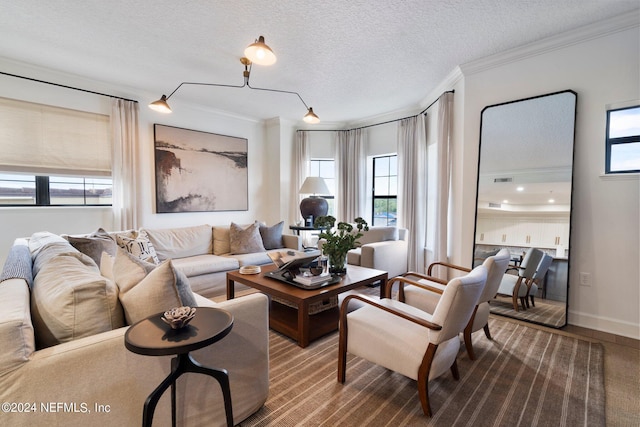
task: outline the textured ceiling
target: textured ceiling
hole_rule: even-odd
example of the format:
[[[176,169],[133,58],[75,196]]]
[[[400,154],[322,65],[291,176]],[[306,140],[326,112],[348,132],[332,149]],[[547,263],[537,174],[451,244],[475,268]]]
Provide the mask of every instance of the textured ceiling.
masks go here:
[[[138,93],[148,93],[149,99],[139,99],[143,105],[170,92],[183,81],[239,85],[243,83],[240,58],[245,47],[262,34],[278,57],[278,62],[272,67],[253,67],[251,85],[298,92],[324,122],[348,122],[417,106],[458,65],[639,8],[638,0],[331,0],[317,2],[296,0],[263,1],[87,0],[3,0],[0,18],[0,56],[105,82],[117,88],[134,87]],[[293,95],[238,89],[188,86],[180,89],[169,101],[175,111],[182,102],[201,103],[211,108],[262,119],[278,116],[298,120],[305,112],[302,103]]]

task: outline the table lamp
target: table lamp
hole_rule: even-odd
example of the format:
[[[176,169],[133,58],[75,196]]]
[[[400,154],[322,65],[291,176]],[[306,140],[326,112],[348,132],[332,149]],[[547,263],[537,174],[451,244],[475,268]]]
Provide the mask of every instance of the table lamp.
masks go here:
[[[319,194],[324,195],[330,194],[329,190],[323,178],[315,176],[317,177],[307,177],[299,191],[299,194],[311,195],[303,199],[300,204],[300,211],[305,221],[306,225],[313,226],[314,219],[318,217],[327,215],[328,209],[328,202],[324,198],[316,196]]]

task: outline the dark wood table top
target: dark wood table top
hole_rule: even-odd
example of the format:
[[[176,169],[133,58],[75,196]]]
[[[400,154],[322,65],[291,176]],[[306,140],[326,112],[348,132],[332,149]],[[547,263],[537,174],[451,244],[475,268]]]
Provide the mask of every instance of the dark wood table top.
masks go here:
[[[262,291],[270,295],[281,297],[293,302],[305,300],[311,302],[317,300],[323,300],[330,296],[337,295],[360,286],[381,280],[386,283],[387,277],[387,272],[348,264],[346,273],[338,283],[313,290],[300,288],[265,276],[264,273],[276,270],[276,265],[266,265],[261,267],[262,272],[257,274],[249,275],[240,274],[239,271],[227,272],[227,281],[238,282]],[[232,297],[229,293],[231,290],[228,285],[228,298]]]
[[[223,338],[231,331],[234,319],[230,313],[222,309],[207,307],[197,307],[195,315],[188,325],[178,330],[173,329],[160,318],[165,312],[155,314],[132,325],[125,334],[125,347],[132,352],[143,355],[156,356],[183,354],[205,347]]]

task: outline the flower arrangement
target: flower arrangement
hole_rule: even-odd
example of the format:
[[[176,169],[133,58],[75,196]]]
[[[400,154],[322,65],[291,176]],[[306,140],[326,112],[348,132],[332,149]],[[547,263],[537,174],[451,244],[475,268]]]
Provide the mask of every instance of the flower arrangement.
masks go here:
[[[335,226],[336,218],[332,216],[319,216],[314,223],[314,227],[325,229],[319,235],[319,239],[324,239],[322,246],[322,253],[328,256],[332,273],[343,274],[346,272],[346,257],[348,251],[355,248],[358,243],[357,239],[363,236],[362,231],[369,231],[368,223],[361,217],[356,218],[354,222],[356,226],[357,232],[354,232],[354,225],[344,222],[340,222]]]

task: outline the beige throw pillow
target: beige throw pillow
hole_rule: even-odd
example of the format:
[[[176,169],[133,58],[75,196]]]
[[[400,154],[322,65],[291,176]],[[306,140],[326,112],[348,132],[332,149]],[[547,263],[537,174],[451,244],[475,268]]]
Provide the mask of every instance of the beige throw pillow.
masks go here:
[[[260,252],[264,252],[265,250],[259,230],[259,225],[257,222],[245,228],[232,222],[230,228],[230,252],[233,254],[243,254]]]
[[[197,306],[195,299],[187,278],[184,274],[174,268],[170,259],[157,266],[139,259],[124,251],[118,250],[113,267],[113,275],[120,291],[119,297],[123,307],[127,324],[132,324],[154,314],[163,312],[172,308],[182,306]]]

